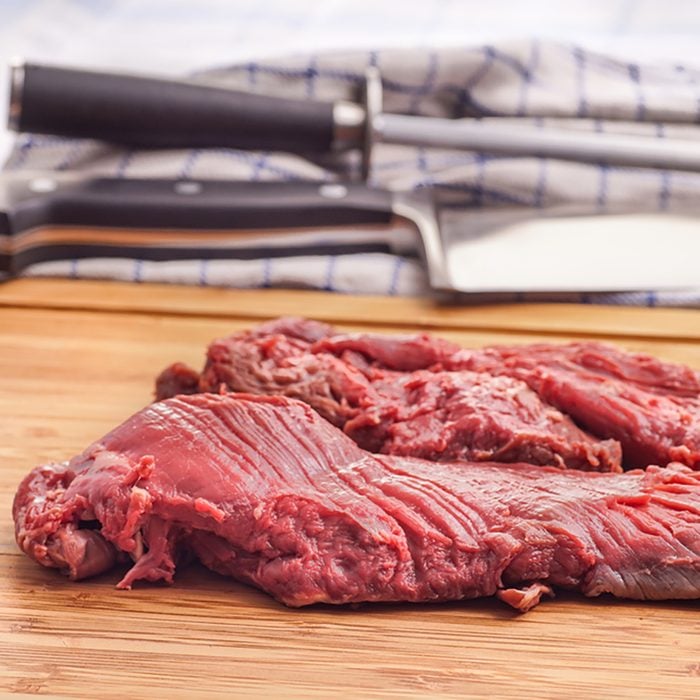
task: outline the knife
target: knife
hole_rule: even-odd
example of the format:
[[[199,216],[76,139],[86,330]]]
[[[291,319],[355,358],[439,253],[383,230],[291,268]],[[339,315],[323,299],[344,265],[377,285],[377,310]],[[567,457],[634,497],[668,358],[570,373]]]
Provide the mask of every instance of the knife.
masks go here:
[[[0,272],[13,277],[35,263],[57,260],[95,258],[129,258],[158,261],[196,259],[251,259],[274,256],[376,252],[391,252],[386,233],[368,237],[362,226],[387,229],[392,222],[411,222],[418,232],[434,288],[447,288],[443,276],[445,263],[434,206],[429,192],[403,195],[350,183],[197,181],[191,180],[90,178],[74,173],[54,173],[4,172],[0,174]],[[320,227],[353,227],[345,237],[329,236],[323,241],[314,240],[312,246],[286,235],[296,230],[311,231]],[[415,241],[407,247],[415,250]]]
[[[450,210],[440,216],[429,190],[396,193],[349,183],[275,182],[87,178],[77,173],[52,173],[0,172],[0,274],[12,276],[39,262],[93,258],[130,258],[151,261],[252,258],[275,256],[392,251],[382,230],[399,225],[423,257],[431,287],[440,292],[508,292],[611,291],[649,289],[678,289],[700,286],[700,236],[697,211],[684,214],[642,214],[590,215],[584,211],[550,210],[543,212],[513,209],[471,212],[465,228],[463,211],[451,219]],[[342,239],[334,234],[310,248],[288,234],[328,226],[353,227]]]
[[[385,143],[470,150],[505,155],[537,156],[623,166],[700,171],[700,141],[579,132],[484,122],[477,119],[444,119],[384,113],[382,109],[382,81],[377,68],[367,68],[363,105],[347,101],[327,102],[288,99],[230,90],[198,83],[110,73],[103,73],[23,63],[12,65],[8,127],[14,130],[104,140],[137,148],[222,147],[287,151],[297,153],[329,152],[356,148],[363,152],[363,174],[368,176],[374,143]]]

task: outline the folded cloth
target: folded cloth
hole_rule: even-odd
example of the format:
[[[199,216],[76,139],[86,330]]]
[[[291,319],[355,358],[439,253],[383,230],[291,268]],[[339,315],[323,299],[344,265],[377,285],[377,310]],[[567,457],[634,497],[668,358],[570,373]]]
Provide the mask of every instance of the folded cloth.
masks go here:
[[[700,70],[681,65],[642,65],[626,63],[570,45],[534,40],[465,48],[338,52],[253,62],[215,69],[194,76],[203,82],[281,96],[324,100],[357,99],[367,65],[379,66],[384,82],[384,108],[390,112],[443,117],[477,117],[547,128],[648,135],[658,138],[700,138]],[[700,196],[700,174],[566,162],[547,158],[494,156],[482,153],[379,144],[374,155],[370,184],[396,190],[430,187],[455,224],[466,226],[475,208],[526,206],[537,210],[572,202],[601,213],[621,207],[676,211]],[[414,237],[408,230],[398,237],[377,231],[378,238],[387,244],[387,253],[349,252],[332,256],[314,254],[313,237],[306,232],[308,247],[298,257],[277,257],[272,246],[269,257],[258,260],[203,260],[157,262],[123,259],[74,260],[45,263],[28,268],[26,276],[61,275],[238,287],[300,286],[352,293],[419,295],[428,293],[427,278],[418,259]],[[124,151],[100,143],[24,134],[19,136],[5,168],[17,170],[70,170],[116,177],[217,178],[240,180],[337,180],[358,174],[358,154],[333,154],[306,158],[289,154],[218,149],[179,151]],[[616,294],[498,295],[500,300],[542,300],[641,305],[700,306],[700,271],[697,288],[679,291],[641,290]],[[488,300],[488,296],[474,295],[473,301]]]

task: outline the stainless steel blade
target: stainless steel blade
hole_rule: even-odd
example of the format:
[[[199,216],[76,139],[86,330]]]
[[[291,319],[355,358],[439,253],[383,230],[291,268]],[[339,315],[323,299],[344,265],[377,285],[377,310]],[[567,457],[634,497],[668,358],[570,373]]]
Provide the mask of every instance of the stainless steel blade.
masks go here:
[[[696,172],[700,171],[700,142],[684,139],[660,139],[653,137],[571,131],[549,127],[545,130],[527,124],[499,123],[493,120],[432,118],[385,113],[382,108],[382,88],[381,75],[374,66],[366,70],[366,84],[364,104],[366,113],[363,152],[363,172],[366,177],[369,171],[374,144],[382,143],[474,151],[495,154],[531,157],[548,157],[579,162],[635,167],[668,169]]]
[[[700,142],[686,139],[660,139],[653,137],[571,131],[549,128],[544,130],[524,125],[501,124],[470,119],[446,119],[397,115],[383,113],[374,117],[372,124],[374,142],[465,150],[515,156],[537,156],[592,163],[603,163],[620,166],[654,168],[700,172]]]
[[[517,210],[475,212],[467,224],[449,221],[448,213],[443,217],[441,236],[445,263],[444,267],[445,287],[462,292],[579,292],[682,289],[700,287],[700,217],[698,212],[682,214],[658,213],[622,213],[603,215],[584,214],[563,210],[539,214],[529,210]]]

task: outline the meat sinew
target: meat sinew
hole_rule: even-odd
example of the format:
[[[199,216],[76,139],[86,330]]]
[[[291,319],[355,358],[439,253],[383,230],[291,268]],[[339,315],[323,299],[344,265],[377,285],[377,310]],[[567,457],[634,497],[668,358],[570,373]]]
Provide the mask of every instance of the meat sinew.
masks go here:
[[[398,371],[374,367],[350,350],[337,355],[322,350],[322,337],[331,331],[321,324],[287,319],[213,342],[209,347],[206,367],[201,375],[178,363],[163,371],[157,381],[157,398],[200,392],[216,392],[222,386],[231,391],[284,396],[303,400],[356,441],[362,448],[378,453],[413,456],[439,461],[455,460],[517,462],[604,471],[620,471],[621,448],[615,440],[597,440],[576,426],[567,416],[543,401],[520,379],[467,371]],[[437,340],[433,347],[409,341],[393,340],[404,361],[417,366],[450,346]],[[426,346],[433,354],[422,352]]]
[[[148,406],[69,462],[37,467],[21,483],[13,507],[18,545],[31,557],[46,566],[62,569],[76,580],[111,568],[124,552],[136,561],[117,585],[126,589],[138,580],[172,580],[180,551],[196,555],[209,568],[260,588],[289,606],[370,601],[431,601],[496,596],[525,611],[553,586],[577,590],[590,597],[605,593],[636,599],[688,599],[700,597],[700,474],[678,464],[622,474],[587,472],[517,464],[437,463],[406,457],[373,455],[360,449],[351,439],[303,403],[279,397],[201,394],[174,398]]]
[[[177,364],[160,375],[157,394],[162,397],[185,391],[215,391],[222,385],[232,390],[287,395],[306,401],[368,449],[438,459],[495,459],[605,470],[619,469],[621,443],[624,466],[632,468],[675,461],[700,469],[700,374],[690,368],[593,342],[496,346],[470,351],[430,335],[390,336],[375,334],[339,334],[323,324],[296,319],[284,319],[211,343],[202,375]],[[402,392],[401,387],[413,387],[413,379],[433,398],[421,406],[414,392]],[[354,420],[371,424],[353,435]],[[499,384],[496,379],[511,380],[512,384]],[[434,376],[426,378],[420,374],[427,370]],[[181,377],[190,379],[186,388]],[[453,425],[453,418],[465,428]],[[407,434],[418,439],[404,440]]]

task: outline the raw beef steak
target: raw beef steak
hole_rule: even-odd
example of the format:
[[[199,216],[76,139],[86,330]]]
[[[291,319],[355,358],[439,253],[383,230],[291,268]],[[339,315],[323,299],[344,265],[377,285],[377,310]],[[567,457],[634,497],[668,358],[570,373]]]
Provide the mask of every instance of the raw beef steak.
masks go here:
[[[700,474],[678,464],[622,474],[586,472],[518,464],[436,463],[413,458],[370,455],[304,403],[279,397],[201,394],[165,400],[145,408],[69,462],[35,468],[21,483],[13,505],[17,543],[32,559],[80,579],[109,569],[126,553],[135,561],[118,585],[126,589],[138,580],[172,581],[179,553],[193,554],[211,569],[258,587],[290,606],[371,601],[435,601],[497,595],[520,610],[529,609],[551,586],[577,590],[590,597],[605,593],[636,599],[698,598],[700,594]]]
[[[614,440],[597,440],[577,427],[569,418],[542,400],[522,380],[468,371],[443,372],[423,370],[402,372],[372,367],[350,350],[338,356],[317,348],[328,326],[288,319],[213,342],[208,350],[207,363],[201,375],[178,363],[163,371],[157,381],[157,398],[200,392],[216,392],[222,386],[231,391],[285,396],[306,402],[365,449],[379,453],[414,456],[439,461],[455,460],[517,462],[604,471],[620,471],[621,449]],[[424,353],[411,355],[410,339],[400,352],[405,361],[417,365],[426,359]]]
[[[593,342],[499,346],[470,350],[428,335],[396,336],[373,334],[340,334],[324,324],[300,319],[282,319],[211,343],[202,375],[179,364],[167,369],[158,377],[158,396],[226,389],[259,393],[290,395],[308,402],[337,425],[344,426],[357,408],[379,422],[378,431],[414,432],[405,420],[396,384],[399,371],[410,386],[410,377],[427,369],[435,378],[420,380],[445,404],[450,391],[440,392],[439,385],[460,386],[458,416],[470,419],[464,430],[450,431],[451,411],[432,413],[425,446],[411,441],[410,454],[442,460],[440,450],[431,451],[430,442],[440,444],[438,433],[444,437],[444,459],[534,460],[526,452],[537,453],[536,444],[543,446],[536,463],[565,465],[584,469],[617,470],[621,443],[624,467],[635,468],[675,461],[700,469],[700,373],[690,368]],[[505,400],[505,385],[493,384],[493,401],[489,397],[488,383],[495,378],[523,381],[536,395],[526,399],[532,411],[521,411],[517,400]],[[363,377],[381,397],[370,399],[371,409],[357,401],[357,384],[344,381],[345,377]],[[393,453],[399,441],[363,442],[363,435],[354,435],[365,448]],[[520,452],[509,447],[520,442],[522,428],[528,448]],[[512,384],[512,397],[526,397],[522,390]],[[562,438],[569,444],[570,452],[560,447]],[[485,437],[491,451],[480,449]],[[555,424],[569,436],[558,436]],[[418,425],[419,442],[425,427]],[[392,388],[387,396],[381,385]],[[382,418],[377,419],[376,401]],[[396,420],[390,406],[398,410]],[[498,434],[503,442],[490,438]]]
[[[688,367],[659,360],[648,355],[631,353],[597,342],[495,346],[475,350],[463,349],[426,335],[396,339],[376,334],[343,335],[327,333],[313,347],[314,352],[328,352],[342,356],[349,352],[357,353],[369,365],[408,371],[418,367],[454,371],[468,370],[523,380],[544,401],[558,408],[584,429],[601,439],[612,438],[621,442],[626,468],[643,467],[647,464],[678,461],[694,468],[700,468],[700,373]],[[405,362],[401,349],[402,343],[410,347],[410,358]]]

